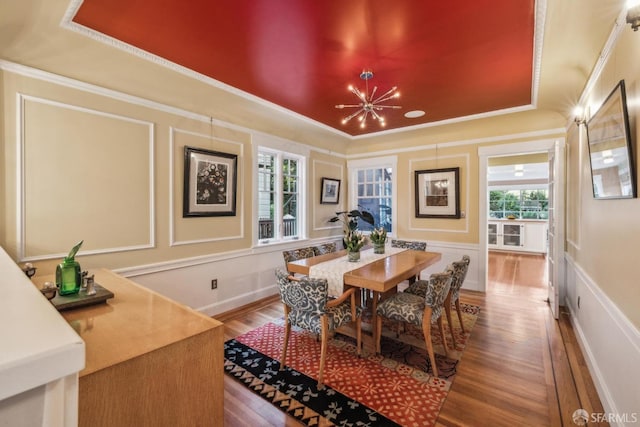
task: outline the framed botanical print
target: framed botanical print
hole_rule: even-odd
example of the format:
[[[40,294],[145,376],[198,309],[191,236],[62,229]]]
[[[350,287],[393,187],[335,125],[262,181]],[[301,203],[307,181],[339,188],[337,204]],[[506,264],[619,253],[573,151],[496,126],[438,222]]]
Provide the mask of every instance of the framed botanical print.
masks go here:
[[[185,146],[184,155],[184,181],[183,204],[183,217],[208,216],[234,216],[236,212],[237,168],[237,155],[230,154]]]

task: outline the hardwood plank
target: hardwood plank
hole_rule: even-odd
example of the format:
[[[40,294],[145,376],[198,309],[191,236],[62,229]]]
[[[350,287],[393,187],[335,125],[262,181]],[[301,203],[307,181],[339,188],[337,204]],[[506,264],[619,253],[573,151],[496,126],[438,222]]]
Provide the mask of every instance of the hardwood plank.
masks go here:
[[[573,332],[570,321],[558,323],[551,318],[546,299],[546,258],[542,255],[489,252],[489,280],[487,293],[462,290],[461,302],[480,306],[481,310],[458,366],[458,372],[437,421],[438,426],[502,426],[525,425],[545,426],[574,425],[570,415],[581,406],[588,411],[604,412]],[[225,378],[225,426],[264,425],[298,425],[296,420],[283,414],[274,407],[231,379]],[[275,295],[245,309],[215,317],[225,322],[225,339],[233,337],[250,330],[263,323],[282,317],[282,305]]]

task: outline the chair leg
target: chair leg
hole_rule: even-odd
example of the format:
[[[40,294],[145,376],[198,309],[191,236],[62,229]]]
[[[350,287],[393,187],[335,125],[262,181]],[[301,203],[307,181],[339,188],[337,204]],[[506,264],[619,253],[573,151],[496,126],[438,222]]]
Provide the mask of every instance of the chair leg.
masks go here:
[[[444,325],[443,318],[444,317],[440,316],[437,321],[442,339],[445,352],[448,350],[447,340],[446,338]]]
[[[359,357],[361,354],[362,343],[361,324],[361,318],[360,316],[356,318],[356,331],[357,349],[357,353]]]
[[[324,367],[326,359],[327,347],[327,343],[329,338],[328,329],[328,319],[326,315],[321,316],[322,328],[321,336],[322,334],[321,343],[321,357],[319,371],[318,384],[318,388],[321,388],[323,385],[323,377]]]
[[[456,309],[463,335],[465,333],[466,333],[463,322],[462,317],[462,313],[461,311],[459,297],[455,302]]]
[[[285,332],[283,345],[281,361],[279,370],[283,370],[285,366],[286,357],[288,342],[290,334],[291,326],[287,319],[286,321],[285,328]],[[286,320],[286,315],[285,318]]]
[[[449,292],[444,302],[444,306],[445,312],[451,335],[453,344],[453,348],[455,351],[456,347],[456,342],[453,327],[451,315],[451,292]]]
[[[378,315],[377,318],[377,326],[375,329],[375,334],[374,338],[376,347],[376,352],[378,355],[381,351],[381,345],[380,343],[381,339],[382,321],[382,317]]]
[[[423,322],[422,327],[426,345],[430,360],[433,374],[437,378],[438,374],[432,342],[431,337],[431,315],[432,311],[431,308],[426,308],[423,315]]]

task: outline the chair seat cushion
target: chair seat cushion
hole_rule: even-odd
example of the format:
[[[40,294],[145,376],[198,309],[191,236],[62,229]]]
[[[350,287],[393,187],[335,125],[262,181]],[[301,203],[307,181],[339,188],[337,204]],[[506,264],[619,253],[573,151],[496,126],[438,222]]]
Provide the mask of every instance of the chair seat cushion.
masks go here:
[[[400,292],[380,303],[377,309],[377,314],[386,318],[393,320],[405,322],[414,324],[418,326],[422,326],[426,300],[424,296],[420,296],[404,292]],[[442,309],[442,305],[433,309],[431,320],[436,321],[440,316]]]
[[[292,310],[289,314],[288,319],[290,324],[310,331],[317,334],[321,333],[322,327],[321,320],[321,316],[317,314],[304,311]],[[356,319],[352,318],[351,309],[351,305],[349,301],[346,301],[338,306],[327,309],[328,325],[329,330],[333,330]],[[362,311],[362,307],[356,307],[356,317],[360,316]]]

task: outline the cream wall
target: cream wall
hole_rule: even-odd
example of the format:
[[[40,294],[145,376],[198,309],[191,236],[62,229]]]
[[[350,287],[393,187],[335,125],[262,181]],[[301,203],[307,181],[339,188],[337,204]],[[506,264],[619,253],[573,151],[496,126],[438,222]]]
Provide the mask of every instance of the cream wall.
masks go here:
[[[39,260],[45,272],[79,240],[85,239],[82,250],[85,267],[118,268],[195,256],[204,253],[227,251],[251,246],[251,217],[245,213],[252,206],[251,189],[251,135],[247,132],[149,108],[99,94],[77,90],[61,85],[9,72],[3,72],[4,161],[3,176],[5,200],[2,225],[3,245],[13,257],[22,261]],[[191,218],[182,218],[183,169],[185,145],[238,155],[236,216]]]
[[[569,132],[568,181],[568,198],[569,214],[567,218],[568,241],[567,251],[578,265],[601,287],[604,292],[636,327],[640,329],[640,289],[637,278],[638,251],[637,243],[640,239],[640,199],[598,200],[593,199],[585,126],[576,129],[574,124]],[[585,97],[589,110],[593,114],[619,81],[624,79],[627,93],[627,103],[631,126],[632,139],[635,143],[634,150],[634,161],[636,169],[636,189],[638,185],[638,166],[640,157],[638,152],[640,108],[640,59],[635,53],[640,51],[640,34],[624,28],[600,76]],[[576,307],[578,301],[571,301]]]
[[[18,262],[36,261],[39,274],[52,273],[56,264],[79,239],[85,241],[78,259],[84,268],[108,267],[132,276],[151,273],[161,292],[204,311],[213,312],[249,301],[264,292],[273,292],[272,271],[282,263],[281,250],[303,244],[298,241],[267,247],[256,246],[253,219],[253,157],[258,141],[272,138],[309,153],[307,182],[303,192],[306,198],[308,243],[340,239],[341,225],[327,222],[336,212],[349,208],[347,160],[393,155],[398,159],[398,204],[396,237],[429,241],[430,246],[445,253],[442,267],[461,253],[477,254],[479,238],[478,213],[478,146],[527,141],[542,137],[563,136],[561,115],[532,111],[478,120],[476,127],[466,121],[458,126],[444,126],[441,133],[428,127],[422,136],[413,132],[376,137],[370,150],[357,140],[342,146],[344,152],[313,145],[313,138],[293,141],[219,119],[136,96],[6,62],[2,75],[4,180],[5,208],[2,213],[2,245]],[[191,146],[238,155],[236,216],[182,218],[184,146]],[[414,208],[414,172],[420,169],[460,167],[460,205],[465,217],[458,219],[416,219]],[[323,177],[341,180],[339,203],[335,205],[320,204],[320,185]],[[255,272],[240,276],[230,269],[229,258],[266,257],[265,262],[255,261]],[[190,265],[202,265],[194,276],[183,274],[181,280],[167,274],[159,279],[160,272],[184,268]],[[220,289],[212,293],[208,281],[222,278]],[[479,279],[474,272],[467,281],[473,290]],[[527,132],[505,134],[524,123]],[[65,158],[70,162],[65,168],[58,167]]]

